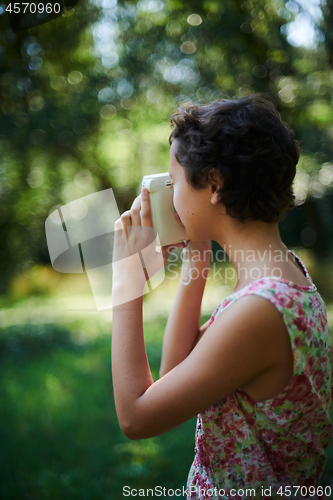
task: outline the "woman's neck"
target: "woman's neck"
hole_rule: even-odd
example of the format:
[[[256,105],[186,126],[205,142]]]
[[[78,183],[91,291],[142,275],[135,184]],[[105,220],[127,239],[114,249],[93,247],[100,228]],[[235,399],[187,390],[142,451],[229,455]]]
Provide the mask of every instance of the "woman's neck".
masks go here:
[[[238,280],[236,288],[241,288],[250,282],[262,277],[273,276],[280,277],[281,273],[281,268],[289,259],[288,255],[289,251],[280,238],[278,223],[270,224],[259,221],[254,221],[242,223],[233,219],[228,219],[229,224],[224,224],[220,236],[217,241],[228,255],[234,266],[237,274]]]

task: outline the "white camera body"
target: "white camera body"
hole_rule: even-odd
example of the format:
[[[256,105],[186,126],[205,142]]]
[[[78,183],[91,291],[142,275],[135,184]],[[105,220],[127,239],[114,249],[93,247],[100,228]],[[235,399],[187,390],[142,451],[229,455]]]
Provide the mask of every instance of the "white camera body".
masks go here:
[[[174,215],[176,212],[173,205],[173,189],[170,174],[168,172],[164,173],[149,175],[143,177],[142,186],[146,188],[150,194],[150,201],[152,214],[153,226],[159,238],[161,246],[172,244],[188,239],[184,228],[175,220]]]

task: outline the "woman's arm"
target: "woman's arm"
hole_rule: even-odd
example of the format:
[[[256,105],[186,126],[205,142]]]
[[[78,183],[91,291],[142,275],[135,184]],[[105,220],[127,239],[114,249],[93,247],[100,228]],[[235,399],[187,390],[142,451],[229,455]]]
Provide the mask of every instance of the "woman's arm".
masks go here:
[[[164,336],[161,365],[160,370],[160,376],[164,375],[186,358],[193,348],[199,335],[208,327],[206,323],[200,332],[200,318],[202,298],[209,270],[210,257],[211,253],[211,242],[191,243],[191,254],[193,258],[191,260],[192,274],[192,278],[189,284],[185,285],[180,281],[174,303],[166,325]]]
[[[207,332],[184,360],[154,383],[147,358],[144,341],[142,319],[142,294],[135,299],[122,303],[113,309],[112,350],[112,368],[114,392],[117,415],[121,428],[128,438],[137,439],[152,437],[163,433],[179,425],[230,394],[251,380],[259,374],[272,368],[278,363],[282,345],[289,340],[283,320],[274,305],[262,297],[250,296],[242,297],[226,308],[212,324]],[[121,269],[115,265],[113,289],[113,299],[123,298],[129,287],[134,283],[136,293],[143,289],[145,279],[133,265],[131,259],[121,259]],[[131,222],[127,214],[116,227],[114,255],[123,255],[131,238],[133,242],[134,232],[127,233],[126,228]],[[148,194],[143,192],[142,199],[142,226],[151,224]],[[133,211],[132,218],[133,226],[138,225],[137,215]],[[144,231],[134,242],[144,242]]]
[[[250,295],[241,298],[224,310],[212,324],[207,333],[182,362],[157,381],[153,382],[147,359],[142,329],[142,299],[137,299],[124,305],[122,310],[115,311],[113,319],[112,348],[112,370],[116,409],[120,427],[129,439],[141,439],[157,436],[183,423],[235,391],[261,373],[269,370],[276,366],[281,347],[286,340],[287,333],[282,319],[275,306],[264,298]]]

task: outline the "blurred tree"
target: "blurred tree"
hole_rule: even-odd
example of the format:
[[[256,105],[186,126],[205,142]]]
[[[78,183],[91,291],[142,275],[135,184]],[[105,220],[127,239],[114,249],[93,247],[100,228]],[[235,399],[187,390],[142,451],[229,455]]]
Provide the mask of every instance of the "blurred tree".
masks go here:
[[[299,210],[307,210],[311,198],[313,219],[301,223],[296,211],[284,226],[285,236],[294,236],[296,226],[300,242],[321,252],[318,236],[321,231],[328,236],[327,245],[332,244],[332,200],[329,196],[333,182],[332,147],[333,127],[332,104],[333,71],[332,66],[332,1],[328,0],[321,7],[315,3],[308,13],[301,2],[277,0],[211,0],[186,2],[182,0],[144,0],[136,1],[97,0],[80,3],[69,15],[25,32],[13,34],[4,12],[1,16],[0,78],[1,106],[0,124],[1,172],[0,254],[1,292],[5,292],[13,273],[25,271],[35,260],[48,260],[44,231],[44,220],[54,207],[98,190],[113,187],[120,210],[127,209],[137,191],[142,175],[167,170],[169,118],[175,107],[183,101],[206,102],[225,97],[238,97],[255,92],[267,92],[274,97],[283,118],[293,126],[302,145],[303,155],[295,185]],[[309,25],[306,42],[301,45],[299,24]]]
[[[323,18],[322,27],[323,31],[325,34],[325,43],[328,53],[328,58],[331,66],[333,67],[333,4],[332,0],[326,0],[323,4],[322,10],[323,14]]]
[[[86,28],[98,15],[98,9],[89,3],[72,16],[57,19],[38,28],[14,34],[9,27],[7,19],[2,15],[0,75],[2,111],[0,118],[1,142],[1,196],[0,239],[2,243],[0,256],[1,290],[6,291],[11,276],[16,270],[25,271],[38,256],[45,245],[44,221],[51,207],[63,201],[61,194],[71,174],[80,172],[79,162],[84,153],[79,142],[96,133],[98,125],[98,106],[90,94],[95,85],[93,73],[89,73],[89,68],[94,65],[94,58],[89,51],[91,41]],[[81,183],[86,178],[81,175]],[[86,69],[90,77],[85,76]]]

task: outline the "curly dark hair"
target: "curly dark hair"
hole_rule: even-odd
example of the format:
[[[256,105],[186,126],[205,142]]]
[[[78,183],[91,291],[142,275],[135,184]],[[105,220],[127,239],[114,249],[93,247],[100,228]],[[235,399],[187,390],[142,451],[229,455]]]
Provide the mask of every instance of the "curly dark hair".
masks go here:
[[[229,215],[243,222],[249,219],[270,222],[281,221],[285,212],[293,207],[295,198],[292,186],[300,153],[299,144],[292,129],[281,118],[273,103],[263,94],[256,94],[236,100],[221,100],[205,106],[189,105],[182,106],[171,116],[171,123],[174,128],[169,139],[170,144],[177,138],[177,149],[176,158],[180,165],[185,168],[186,179],[196,190],[208,186],[210,171],[217,169],[224,181],[218,193]]]

